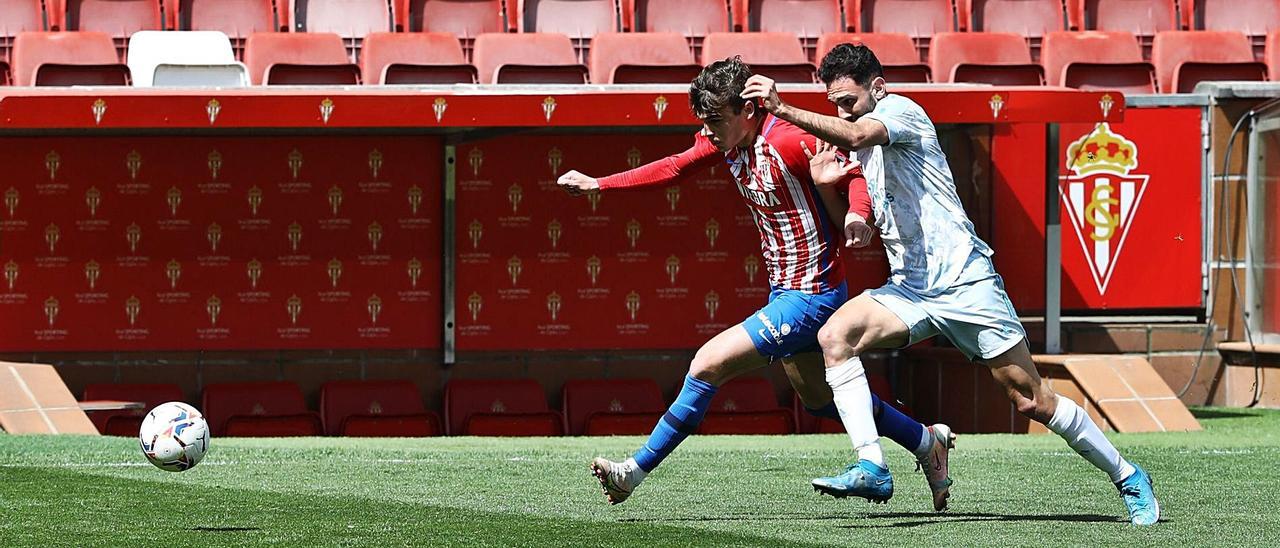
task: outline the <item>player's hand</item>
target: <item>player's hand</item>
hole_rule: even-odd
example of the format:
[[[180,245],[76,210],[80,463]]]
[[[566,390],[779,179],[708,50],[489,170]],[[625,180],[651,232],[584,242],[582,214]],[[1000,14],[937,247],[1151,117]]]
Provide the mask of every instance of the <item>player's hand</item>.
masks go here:
[[[575,170],[570,170],[558,178],[557,185],[564,189],[567,193],[573,196],[578,196],[583,194],[584,192],[599,189],[599,185],[596,178],[590,177]]]
[[[756,74],[749,78],[741,95],[744,99],[760,99],[760,105],[767,111],[776,113],[786,105],[779,97],[774,80],[762,75]]]
[[[859,248],[867,246],[870,242],[873,234],[873,230],[862,216],[851,212],[846,214],[845,221],[845,233],[846,239],[845,246],[851,248]]]
[[[803,151],[810,162],[811,177],[816,185],[832,185],[837,183],[858,167],[859,163],[851,157],[846,161],[842,161],[835,147],[821,140],[816,140],[815,151],[811,151],[803,139],[800,144]]]

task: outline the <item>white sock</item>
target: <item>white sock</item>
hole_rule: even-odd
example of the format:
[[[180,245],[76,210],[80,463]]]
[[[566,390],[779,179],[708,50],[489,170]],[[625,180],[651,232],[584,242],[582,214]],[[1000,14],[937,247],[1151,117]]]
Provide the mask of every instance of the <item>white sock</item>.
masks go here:
[[[917,447],[913,452],[916,457],[923,458],[929,455],[933,447],[934,440],[934,436],[931,428],[926,426],[922,431],[922,438]]]
[[[1047,427],[1067,441],[1068,445],[1093,465],[1108,474],[1113,483],[1121,481],[1135,472],[1134,467],[1120,456],[1119,452],[1082,408],[1073,401],[1058,394],[1057,408]]]
[[[826,379],[833,392],[833,398],[838,410],[843,424],[860,459],[869,461],[882,467],[887,468],[879,442],[872,409],[870,392],[864,369],[859,358],[853,357],[840,366],[826,369],[825,373]]]
[[[647,477],[648,473],[640,467],[633,457],[628,457],[626,461],[624,461],[623,466],[634,479],[634,485],[638,485]]]

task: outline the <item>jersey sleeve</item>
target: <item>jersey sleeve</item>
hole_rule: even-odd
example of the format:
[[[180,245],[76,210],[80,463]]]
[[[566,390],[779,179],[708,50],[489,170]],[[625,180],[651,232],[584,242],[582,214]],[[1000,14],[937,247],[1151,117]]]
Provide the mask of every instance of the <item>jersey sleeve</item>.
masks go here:
[[[881,122],[885,126],[888,137],[888,144],[911,143],[919,142],[921,138],[916,110],[920,108],[905,98],[897,95],[890,95],[884,99],[880,100],[874,110],[862,117]]]
[[[873,222],[872,213],[872,203],[868,190],[867,181],[861,167],[857,167],[840,183],[847,193],[849,206],[849,213],[854,213],[860,216],[869,223]]]
[[[624,172],[599,178],[598,183],[602,190],[643,187],[660,185],[678,182],[705,168],[709,167],[718,161],[719,151],[701,131],[695,137],[694,144],[688,149],[680,153],[669,156]]]

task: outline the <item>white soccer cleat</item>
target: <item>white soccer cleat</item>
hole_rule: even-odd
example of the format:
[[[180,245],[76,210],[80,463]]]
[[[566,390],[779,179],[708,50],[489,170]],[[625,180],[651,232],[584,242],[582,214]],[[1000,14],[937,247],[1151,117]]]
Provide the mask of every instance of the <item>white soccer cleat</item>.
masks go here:
[[[626,500],[640,481],[640,476],[638,468],[631,459],[625,462],[614,462],[597,456],[592,462],[590,467],[593,475],[597,478],[610,504],[619,504]]]
[[[933,439],[933,445],[928,454],[917,459],[917,468],[923,471],[933,495],[934,509],[941,512],[947,508],[950,487],[953,483],[949,476],[948,458],[950,449],[954,448],[955,435],[946,424],[936,424],[928,427]]]

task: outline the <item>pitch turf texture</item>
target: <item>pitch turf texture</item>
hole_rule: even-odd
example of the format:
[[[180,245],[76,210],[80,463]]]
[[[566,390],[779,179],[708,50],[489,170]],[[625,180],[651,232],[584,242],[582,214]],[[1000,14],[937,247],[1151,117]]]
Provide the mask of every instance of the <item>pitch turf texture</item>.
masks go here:
[[[850,454],[847,437],[834,435],[774,437],[691,437],[626,504],[610,507],[587,469],[591,456],[621,457],[641,443],[641,438],[471,439],[214,439],[205,461],[187,473],[164,473],[145,462],[134,439],[114,438],[0,436],[0,546],[416,545],[732,546],[879,545],[954,546],[981,545],[1280,546],[1280,411],[1201,409],[1204,432],[1114,435],[1120,450],[1152,473],[1164,512],[1162,524],[1137,530],[1122,520],[1123,507],[1114,487],[1052,435],[961,435],[951,461],[955,484],[950,511],[932,513],[926,484],[902,449],[885,446],[896,478],[896,494],[886,506],[819,496],[808,487],[811,476],[840,470]]]

